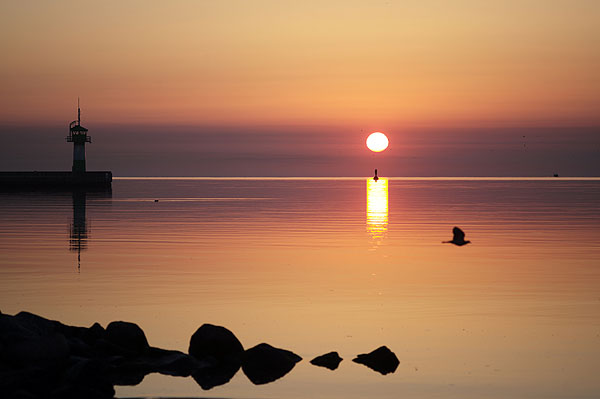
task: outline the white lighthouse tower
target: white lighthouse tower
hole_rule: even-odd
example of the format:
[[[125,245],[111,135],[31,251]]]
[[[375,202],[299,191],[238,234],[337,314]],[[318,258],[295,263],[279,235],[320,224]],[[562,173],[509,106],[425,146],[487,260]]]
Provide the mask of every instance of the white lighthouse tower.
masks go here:
[[[85,143],[91,143],[91,136],[87,136],[88,129],[81,126],[79,100],[78,98],[78,118],[76,121],[72,121],[69,126],[69,135],[66,139],[67,142],[73,142],[74,145],[73,150],[73,156],[72,173],[82,173],[86,172]]]

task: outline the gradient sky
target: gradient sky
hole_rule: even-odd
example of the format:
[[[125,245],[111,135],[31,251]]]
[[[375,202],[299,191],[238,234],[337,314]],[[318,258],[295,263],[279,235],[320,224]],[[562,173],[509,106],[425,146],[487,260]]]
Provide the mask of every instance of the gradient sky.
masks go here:
[[[95,141],[88,149],[88,166],[112,170],[119,175],[364,175],[362,168],[384,163],[390,175],[546,175],[557,172],[575,175],[600,175],[600,2],[596,1],[343,1],[183,1],[155,2],[5,1],[0,4],[0,145],[0,169],[70,169],[69,150],[63,140],[68,122],[74,119],[77,95],[82,97],[84,123]],[[393,141],[385,154],[373,162],[362,144],[368,132],[378,130],[386,132]],[[508,145],[510,151],[491,158],[484,153],[505,151]],[[24,130],[35,143],[20,140]],[[527,159],[519,158],[528,144],[530,152]],[[36,142],[55,143],[41,148]]]

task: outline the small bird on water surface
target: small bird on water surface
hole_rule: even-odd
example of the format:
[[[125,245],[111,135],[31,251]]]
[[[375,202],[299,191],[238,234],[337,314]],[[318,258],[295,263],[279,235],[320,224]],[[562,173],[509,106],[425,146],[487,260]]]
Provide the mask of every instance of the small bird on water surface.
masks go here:
[[[453,239],[450,241],[444,241],[441,243],[451,243],[458,246],[462,246],[467,244],[471,242],[468,240],[466,241],[464,240],[465,234],[459,227],[454,227],[453,230]]]

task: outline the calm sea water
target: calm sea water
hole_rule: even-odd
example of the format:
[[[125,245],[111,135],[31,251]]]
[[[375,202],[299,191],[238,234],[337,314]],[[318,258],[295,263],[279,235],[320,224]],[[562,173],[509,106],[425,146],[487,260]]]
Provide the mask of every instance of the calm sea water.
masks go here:
[[[104,325],[115,319],[136,322],[144,329],[151,345],[186,351],[191,334],[205,321],[230,328],[247,348],[263,342],[291,350],[305,358],[285,378],[264,386],[253,386],[240,371],[229,384],[204,392],[192,379],[150,375],[137,387],[117,387],[117,396],[152,396],[260,398],[483,398],[598,398],[600,392],[600,180],[383,179],[376,183],[367,179],[115,179],[111,192],[0,192],[0,311],[11,314],[26,310],[70,324],[88,326],[97,320]],[[382,344],[391,348],[402,362],[394,374],[383,376],[350,361],[357,354],[371,351]],[[344,359],[336,372],[309,365],[309,359],[336,349]],[[461,226],[473,244],[461,248],[440,242],[451,238],[452,226]]]

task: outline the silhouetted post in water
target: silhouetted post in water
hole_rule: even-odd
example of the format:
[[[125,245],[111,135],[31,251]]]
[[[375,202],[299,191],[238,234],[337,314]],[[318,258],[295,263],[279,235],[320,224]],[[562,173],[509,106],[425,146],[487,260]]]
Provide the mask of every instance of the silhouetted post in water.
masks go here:
[[[86,135],[89,130],[80,125],[80,115],[79,98],[78,101],[78,118],[76,121],[72,121],[69,126],[69,135],[66,139],[67,142],[74,142],[72,172],[77,173],[82,172],[86,172],[85,147],[85,143],[87,142],[91,143],[91,136]]]
[[[377,169],[375,169],[375,174],[373,178],[373,180],[378,181],[379,179]]]

